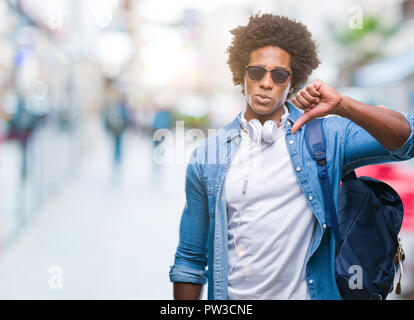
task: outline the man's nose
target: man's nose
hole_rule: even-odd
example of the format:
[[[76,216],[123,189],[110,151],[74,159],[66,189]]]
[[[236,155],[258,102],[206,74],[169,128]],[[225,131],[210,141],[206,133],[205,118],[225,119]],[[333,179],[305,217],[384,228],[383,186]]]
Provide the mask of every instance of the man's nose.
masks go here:
[[[272,89],[274,84],[273,85],[273,81],[271,77],[271,73],[268,71],[267,70],[263,78],[260,82],[260,86],[266,89]]]

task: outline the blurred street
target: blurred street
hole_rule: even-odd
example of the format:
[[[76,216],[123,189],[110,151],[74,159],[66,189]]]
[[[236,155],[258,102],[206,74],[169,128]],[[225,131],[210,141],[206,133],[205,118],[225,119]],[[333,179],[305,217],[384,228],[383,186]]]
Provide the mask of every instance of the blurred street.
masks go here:
[[[178,238],[178,222],[184,202],[184,165],[168,165],[158,168],[152,168],[152,141],[146,137],[130,135],[126,137],[127,151],[125,155],[125,165],[121,170],[118,177],[113,175],[110,157],[109,145],[103,136],[86,157],[78,174],[70,178],[66,184],[50,198],[16,244],[0,256],[0,299],[172,299],[172,287],[168,278],[168,266],[172,264]],[[55,265],[61,266],[63,273],[63,289],[51,290],[48,284],[50,277],[49,268]]]

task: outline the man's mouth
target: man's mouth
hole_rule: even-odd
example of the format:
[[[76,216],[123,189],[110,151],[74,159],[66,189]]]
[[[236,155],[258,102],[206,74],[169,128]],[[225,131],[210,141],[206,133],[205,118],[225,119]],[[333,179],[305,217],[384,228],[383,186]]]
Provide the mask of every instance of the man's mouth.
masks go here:
[[[272,101],[272,98],[267,95],[263,94],[258,94],[255,96],[257,101],[261,104],[267,104]]]

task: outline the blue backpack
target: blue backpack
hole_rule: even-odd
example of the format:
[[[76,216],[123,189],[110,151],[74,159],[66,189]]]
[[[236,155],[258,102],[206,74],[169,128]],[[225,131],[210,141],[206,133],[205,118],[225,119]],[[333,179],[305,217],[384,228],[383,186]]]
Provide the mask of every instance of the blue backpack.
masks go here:
[[[353,170],[343,177],[338,197],[338,212],[335,207],[332,190],[326,165],[326,143],[322,117],[310,121],[306,126],[305,142],[309,153],[316,162],[320,184],[324,196],[326,225],[332,229],[336,240],[335,267],[335,277],[338,288],[343,299],[350,300],[384,300],[393,289],[394,278],[399,268],[401,267],[396,293],[400,294],[401,290],[402,262],[405,258],[398,235],[401,228],[403,217],[403,203],[397,192],[389,185],[381,181],[368,177],[357,177]]]

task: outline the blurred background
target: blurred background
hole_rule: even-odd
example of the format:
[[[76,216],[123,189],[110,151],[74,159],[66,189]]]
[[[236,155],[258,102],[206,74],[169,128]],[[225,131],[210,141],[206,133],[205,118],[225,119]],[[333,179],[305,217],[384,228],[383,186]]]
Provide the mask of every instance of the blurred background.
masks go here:
[[[230,29],[246,24],[251,13],[266,12],[290,16],[306,24],[317,42],[322,63],[309,80],[319,78],[334,86],[342,93],[370,104],[381,104],[402,112],[414,112],[414,0],[375,0],[370,1],[324,0],[303,1],[281,0],[171,0],[1,0],[0,5],[0,299],[172,299],[172,287],[168,274],[178,242],[179,219],[185,202],[184,185],[186,161],[195,144],[233,119],[245,107],[239,88],[233,85],[225,51],[231,40]],[[414,161],[365,167],[357,170],[357,174],[369,175],[387,182],[397,190],[404,200],[405,214],[401,236],[406,254],[401,296],[390,295],[390,299],[414,299]]]

